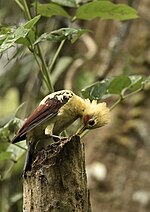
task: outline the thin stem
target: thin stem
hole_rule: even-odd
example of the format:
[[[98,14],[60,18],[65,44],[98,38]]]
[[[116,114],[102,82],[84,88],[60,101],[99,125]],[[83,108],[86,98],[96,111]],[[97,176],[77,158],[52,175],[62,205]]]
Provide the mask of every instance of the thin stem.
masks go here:
[[[24,8],[24,12],[28,20],[31,20],[32,18],[30,14],[30,12],[28,8],[28,6],[26,2],[26,0],[22,0],[22,4]]]
[[[64,40],[62,40],[53,58],[51,62],[49,68],[50,73],[51,72],[53,67],[60,52],[65,42],[65,38]]]
[[[23,150],[27,151],[27,149],[17,144],[13,144],[19,148],[23,149]]]
[[[54,89],[52,84],[51,81],[49,74],[47,65],[46,64],[42,53],[40,48],[39,44],[37,44],[38,54],[39,52],[39,57],[40,57],[43,69],[43,71],[47,80],[47,82],[48,88],[50,93],[54,92]]]
[[[133,91],[133,92],[128,94],[124,96],[120,96],[120,98],[110,107],[110,111],[114,109],[120,102],[129,97],[143,90],[143,87],[140,88],[135,91]]]
[[[15,1],[24,13],[25,13],[25,10],[23,6],[20,2],[19,0],[15,0]]]
[[[38,66],[39,66],[39,68],[41,71],[42,77],[43,75],[43,80],[44,80],[48,88],[49,86],[47,80],[44,73],[41,65],[37,55],[35,52],[35,50],[32,51]]]
[[[114,109],[114,108],[124,99],[120,98],[110,107],[110,111]]]
[[[35,49],[32,45],[31,43],[31,46],[30,51],[33,53],[37,63],[40,69],[44,80],[49,90],[49,92],[53,92],[54,91],[51,81],[48,71],[48,68],[46,64],[42,53],[40,48],[39,44],[37,44],[37,48],[38,54],[36,53]],[[28,20],[31,20],[32,19],[28,6],[26,2],[26,0],[22,0],[20,6],[23,10]],[[38,59],[39,56],[41,63],[41,65]],[[36,31],[37,33],[37,28]]]
[[[143,90],[144,87],[142,87],[136,90],[137,91],[133,91],[133,92],[128,94],[123,97],[124,99],[129,97]]]
[[[30,39],[29,41],[31,46],[29,49],[33,54],[42,74],[44,80],[48,88],[50,93],[52,93],[54,91],[50,78],[48,71],[48,68],[43,57],[43,55],[41,51],[40,47],[37,43],[37,48],[38,54],[36,51],[34,47],[33,48],[31,41],[30,43]],[[39,60],[40,58],[40,62]]]

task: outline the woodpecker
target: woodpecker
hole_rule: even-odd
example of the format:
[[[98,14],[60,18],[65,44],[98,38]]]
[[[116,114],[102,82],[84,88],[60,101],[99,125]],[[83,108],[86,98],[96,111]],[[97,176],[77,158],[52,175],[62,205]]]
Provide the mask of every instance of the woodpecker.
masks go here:
[[[45,97],[40,103],[38,107],[34,110],[24,123],[17,133],[12,142],[14,144],[22,140],[27,140],[28,150],[24,171],[25,172],[31,168],[32,155],[36,144],[35,141],[39,141],[43,137],[48,135],[55,138],[59,138],[60,133],[73,123],[73,122],[79,118],[81,119],[81,126],[76,133],[79,137],[86,129],[92,129],[96,128],[101,127],[109,123],[110,118],[109,117],[109,108],[107,107],[105,102],[98,104],[96,100],[91,101],[88,99],[83,99],[75,94],[71,91],[67,90],[62,90],[50,94]]]

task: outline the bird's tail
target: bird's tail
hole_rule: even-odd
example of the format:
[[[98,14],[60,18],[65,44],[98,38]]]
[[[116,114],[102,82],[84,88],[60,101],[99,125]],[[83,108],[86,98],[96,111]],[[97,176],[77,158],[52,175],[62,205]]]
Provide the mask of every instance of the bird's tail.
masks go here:
[[[28,171],[32,170],[31,169],[33,157],[34,152],[35,144],[34,142],[29,142],[28,147],[28,148],[25,161],[24,167],[22,175],[22,177],[26,177],[27,170]]]
[[[25,134],[21,136],[19,134],[13,138],[12,143],[13,144],[14,144],[21,141],[26,139],[26,135]]]

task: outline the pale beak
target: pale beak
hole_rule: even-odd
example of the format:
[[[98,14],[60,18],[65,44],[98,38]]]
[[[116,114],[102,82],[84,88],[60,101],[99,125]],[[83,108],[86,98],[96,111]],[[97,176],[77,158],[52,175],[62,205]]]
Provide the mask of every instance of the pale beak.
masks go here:
[[[81,125],[81,127],[77,130],[76,135],[80,136],[85,130],[86,129],[85,125]]]
[[[80,136],[80,138],[84,137],[89,131],[89,129],[87,129],[85,125],[83,125],[77,130],[76,135]]]

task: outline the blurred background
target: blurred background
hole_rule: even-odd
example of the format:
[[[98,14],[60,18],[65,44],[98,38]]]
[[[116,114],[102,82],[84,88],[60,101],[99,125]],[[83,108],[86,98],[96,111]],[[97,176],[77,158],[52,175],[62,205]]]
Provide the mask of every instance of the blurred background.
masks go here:
[[[92,207],[94,212],[150,212],[150,110],[149,87],[143,91],[127,99],[114,109],[111,114],[111,124],[103,128],[94,130],[86,135],[83,139],[86,149],[86,161],[88,184],[90,190]],[[123,22],[117,21],[95,19],[92,21],[78,21],[76,24],[80,27],[90,29],[92,32],[84,34],[74,45],[67,41],[63,47],[52,71],[52,80],[55,90],[66,89],[70,89],[81,96],[81,89],[94,82],[112,76],[123,74],[143,74],[148,77],[150,72],[150,0],[114,0],[113,3],[124,3],[133,7],[138,11],[139,17],[138,19]],[[12,48],[0,55],[0,127],[7,129],[7,123],[15,117],[22,119],[28,116],[38,103],[48,92],[41,79],[41,75],[32,54],[24,47],[18,45]],[[22,211],[22,180],[20,176],[23,166],[25,155],[20,154],[21,156],[17,162],[13,160],[2,160],[0,155],[0,211],[5,212],[18,212]],[[0,0],[0,26],[18,26],[25,21],[23,13],[15,2],[10,0]],[[50,19],[42,18],[39,25],[39,32],[45,32],[68,26],[68,21],[64,18],[54,17]],[[58,46],[58,43],[42,43],[42,49],[45,54],[45,58],[50,61]],[[0,140],[1,152],[3,148],[3,137],[6,132],[2,131]],[[11,132],[15,131],[13,123],[8,127]],[[70,13],[74,13],[73,9],[66,8]],[[30,6],[33,1],[27,1]],[[49,1],[40,1],[44,3]]]

